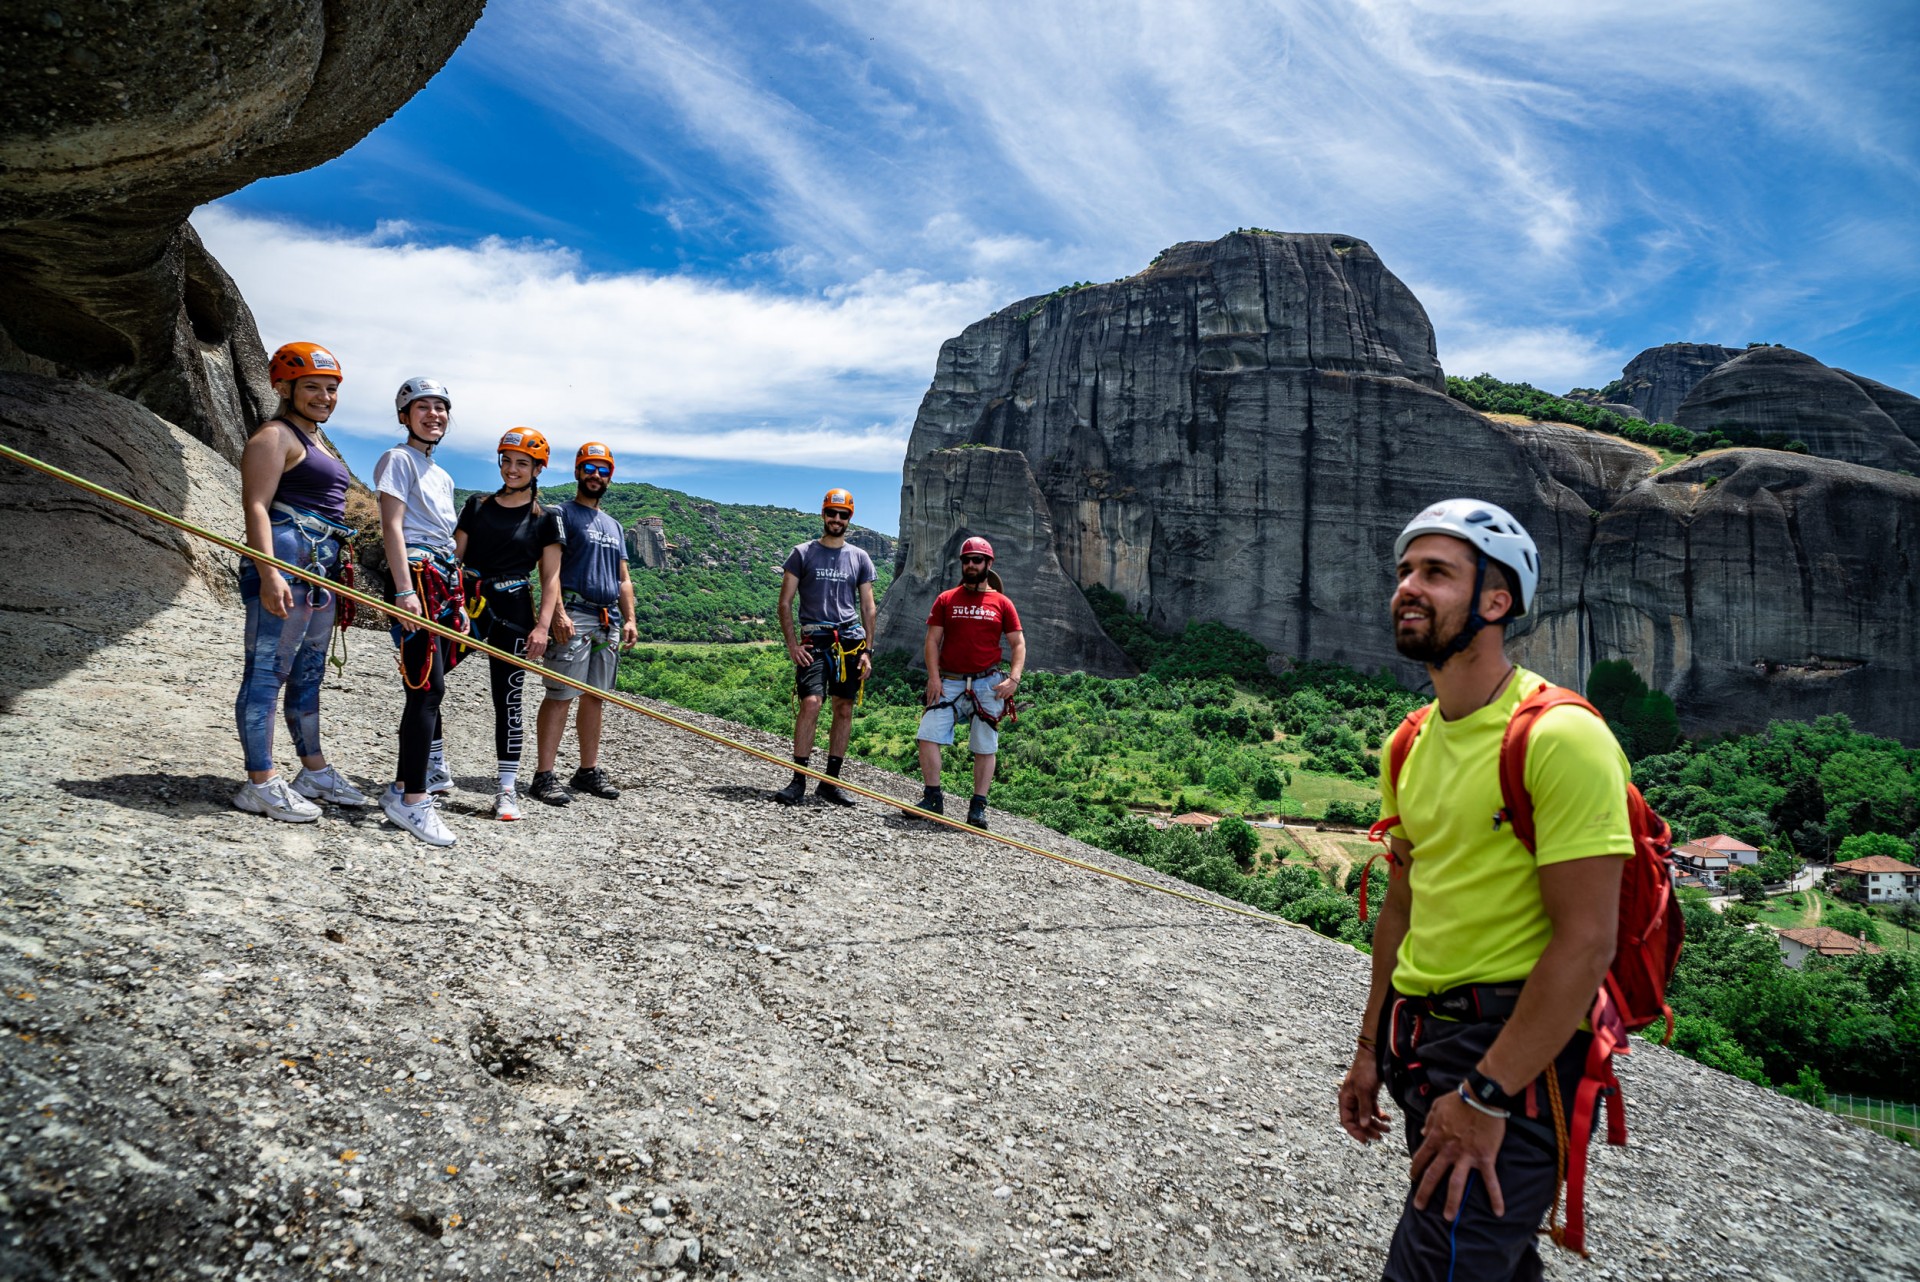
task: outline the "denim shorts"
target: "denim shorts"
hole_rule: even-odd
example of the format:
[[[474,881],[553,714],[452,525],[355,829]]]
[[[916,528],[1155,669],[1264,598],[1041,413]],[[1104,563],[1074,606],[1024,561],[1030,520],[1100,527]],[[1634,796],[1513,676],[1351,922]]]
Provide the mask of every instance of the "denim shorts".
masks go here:
[[[944,745],[954,743],[957,721],[964,719],[970,721],[969,748],[977,755],[997,754],[998,729],[973,713],[976,707],[997,718],[1004,708],[1004,701],[993,693],[993,686],[1003,679],[1001,673],[995,672],[969,679],[941,677],[942,702],[949,705],[926,710],[921,718],[917,738],[922,741]]]

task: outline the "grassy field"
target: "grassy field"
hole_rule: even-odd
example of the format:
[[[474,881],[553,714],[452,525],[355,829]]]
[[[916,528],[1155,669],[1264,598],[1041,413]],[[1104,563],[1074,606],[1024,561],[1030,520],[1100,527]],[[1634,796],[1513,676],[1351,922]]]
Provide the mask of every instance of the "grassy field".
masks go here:
[[[1920,1147],[1920,1106],[1900,1102],[1884,1101],[1844,1095],[1829,1096],[1827,1110],[1910,1146]]]

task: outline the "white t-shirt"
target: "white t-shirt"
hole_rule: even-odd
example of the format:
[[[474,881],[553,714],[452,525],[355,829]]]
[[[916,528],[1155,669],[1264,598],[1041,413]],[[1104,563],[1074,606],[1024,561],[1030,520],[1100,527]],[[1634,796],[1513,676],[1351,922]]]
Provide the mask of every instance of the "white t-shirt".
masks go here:
[[[374,471],[374,490],[392,496],[404,502],[403,535],[406,545],[427,547],[451,556],[455,548],[456,512],[454,502],[454,484],[451,475],[419,451],[404,443],[387,451],[379,458]]]

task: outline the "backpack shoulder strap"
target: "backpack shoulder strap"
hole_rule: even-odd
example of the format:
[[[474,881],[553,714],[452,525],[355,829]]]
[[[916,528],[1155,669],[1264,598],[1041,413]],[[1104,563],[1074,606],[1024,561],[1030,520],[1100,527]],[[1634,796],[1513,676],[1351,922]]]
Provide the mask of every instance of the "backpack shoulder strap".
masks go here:
[[[1421,728],[1436,704],[1427,703],[1408,713],[1390,739],[1388,753],[1389,779],[1397,794],[1403,768]]]
[[[1510,717],[1500,748],[1499,771],[1504,814],[1514,834],[1530,853],[1535,853],[1535,831],[1532,799],[1525,782],[1527,754],[1531,735],[1541,715],[1553,708],[1569,705],[1582,707],[1597,718],[1602,716],[1588,700],[1572,690],[1544,683],[1521,700]]]

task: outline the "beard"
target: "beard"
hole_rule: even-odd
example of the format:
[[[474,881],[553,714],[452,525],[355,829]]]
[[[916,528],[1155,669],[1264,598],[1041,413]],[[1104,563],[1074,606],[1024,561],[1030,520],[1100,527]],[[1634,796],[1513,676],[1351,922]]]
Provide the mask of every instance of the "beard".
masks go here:
[[[985,566],[963,566],[961,572],[962,585],[972,586],[984,583],[989,567]]]
[[[1463,624],[1458,624],[1450,628],[1443,628],[1438,616],[1430,615],[1417,627],[1402,627],[1396,620],[1394,641],[1397,652],[1408,659],[1425,664],[1431,664],[1441,660]]]
[[[580,492],[591,496],[598,497],[604,494],[611,482],[607,479],[589,476],[578,479],[578,487]]]

